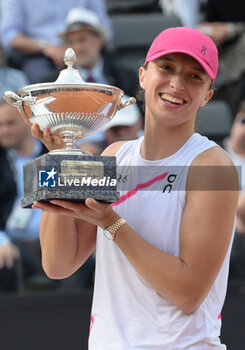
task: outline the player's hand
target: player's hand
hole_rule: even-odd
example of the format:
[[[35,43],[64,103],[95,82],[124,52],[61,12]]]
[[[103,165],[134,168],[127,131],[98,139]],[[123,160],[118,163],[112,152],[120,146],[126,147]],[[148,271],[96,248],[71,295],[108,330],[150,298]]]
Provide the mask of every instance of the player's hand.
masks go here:
[[[84,203],[75,202],[71,201],[63,200],[51,200],[50,203],[38,202],[34,202],[31,208],[38,209],[42,209],[43,211],[50,212],[62,215],[66,215],[70,216],[87,221],[95,225],[103,228],[112,224],[120,217],[112,208],[111,204],[99,202],[91,198],[87,198]]]
[[[52,135],[49,129],[47,128],[42,132],[40,129],[39,125],[36,123],[34,123],[31,128],[32,136],[38,139],[45,145],[48,150],[61,149],[65,148],[65,146],[64,142],[62,138],[59,134]]]

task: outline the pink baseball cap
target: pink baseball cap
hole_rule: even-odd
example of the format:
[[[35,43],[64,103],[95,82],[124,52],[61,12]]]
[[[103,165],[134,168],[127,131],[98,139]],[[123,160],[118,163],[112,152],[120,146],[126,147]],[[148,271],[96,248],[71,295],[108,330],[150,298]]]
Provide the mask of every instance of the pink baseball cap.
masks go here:
[[[154,40],[147,54],[146,59],[144,65],[162,56],[172,53],[183,53],[188,55],[192,57],[198,61],[204,69],[214,82],[218,71],[218,51],[216,46],[212,39],[198,30],[192,28],[186,27],[172,27],[174,28],[169,28],[161,32]]]

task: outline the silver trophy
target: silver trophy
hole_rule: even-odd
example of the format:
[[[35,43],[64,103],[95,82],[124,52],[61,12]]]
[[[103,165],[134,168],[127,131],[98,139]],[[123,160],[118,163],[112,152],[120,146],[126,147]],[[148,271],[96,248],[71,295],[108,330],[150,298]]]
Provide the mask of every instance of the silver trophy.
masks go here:
[[[24,197],[21,203],[22,207],[30,207],[34,201],[48,201],[55,198],[79,201],[83,201],[88,197],[107,202],[115,202],[119,197],[116,184],[116,157],[100,156],[84,153],[75,147],[76,138],[88,135],[100,129],[111,120],[117,111],[135,102],[135,98],[129,98],[124,104],[121,100],[125,92],[116,87],[104,84],[86,83],[81,77],[78,70],[73,67],[76,60],[75,52],[70,48],[65,51],[64,61],[67,66],[60,74],[57,80],[53,83],[45,83],[29,85],[22,88],[15,93],[10,91],[5,92],[4,99],[12,105],[16,106],[19,112],[26,122],[30,124],[37,123],[42,131],[48,127],[52,134],[61,134],[66,148],[54,150],[29,162],[24,165]]]

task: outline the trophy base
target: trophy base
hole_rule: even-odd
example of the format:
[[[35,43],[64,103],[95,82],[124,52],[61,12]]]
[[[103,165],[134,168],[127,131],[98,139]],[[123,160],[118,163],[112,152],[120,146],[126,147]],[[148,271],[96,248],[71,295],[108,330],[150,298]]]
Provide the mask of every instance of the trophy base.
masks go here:
[[[112,156],[102,156],[78,154],[55,154],[47,153],[25,164],[23,169],[24,173],[24,197],[21,202],[22,208],[31,208],[33,202],[38,201],[48,202],[52,199],[58,199],[84,202],[86,198],[94,198],[95,200],[112,203],[118,200],[120,195],[117,191],[116,180],[116,158]]]
[[[90,190],[92,191],[83,190],[85,191],[79,190],[81,191],[63,190],[62,191],[51,189],[44,189],[46,190],[41,190],[31,193],[27,195],[21,200],[21,204],[22,208],[31,208],[32,204],[36,201],[48,202],[52,199],[58,199],[75,201],[80,202],[84,202],[86,198],[94,198],[95,200],[102,201],[108,203],[113,203],[119,199],[119,192],[111,191],[105,191],[101,190],[101,191],[96,190],[96,191]]]

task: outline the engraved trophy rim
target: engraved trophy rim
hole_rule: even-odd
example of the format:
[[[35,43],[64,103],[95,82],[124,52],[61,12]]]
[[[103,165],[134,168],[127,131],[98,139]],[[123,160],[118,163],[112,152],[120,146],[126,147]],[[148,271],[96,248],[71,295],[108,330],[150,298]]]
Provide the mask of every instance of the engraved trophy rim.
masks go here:
[[[76,88],[87,89],[93,91],[95,90],[116,91],[120,92],[123,97],[124,93],[125,92],[121,89],[117,87],[110,85],[106,84],[88,83],[87,82],[81,83],[62,83],[48,82],[46,83],[30,84],[18,89],[16,93],[34,92],[38,91],[43,92],[43,90],[52,91],[56,90],[58,88]]]

